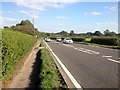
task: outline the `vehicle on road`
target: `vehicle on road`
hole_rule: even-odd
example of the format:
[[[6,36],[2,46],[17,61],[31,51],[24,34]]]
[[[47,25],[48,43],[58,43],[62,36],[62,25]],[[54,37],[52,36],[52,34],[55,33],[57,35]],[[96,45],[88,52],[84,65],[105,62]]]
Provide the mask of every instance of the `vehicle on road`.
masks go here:
[[[46,37],[45,40],[46,42],[50,42],[52,40],[48,37]]]
[[[65,43],[69,44],[73,43],[73,40],[70,38],[64,38],[63,43]]]
[[[56,40],[57,42],[61,42],[62,41],[61,37],[57,37]]]

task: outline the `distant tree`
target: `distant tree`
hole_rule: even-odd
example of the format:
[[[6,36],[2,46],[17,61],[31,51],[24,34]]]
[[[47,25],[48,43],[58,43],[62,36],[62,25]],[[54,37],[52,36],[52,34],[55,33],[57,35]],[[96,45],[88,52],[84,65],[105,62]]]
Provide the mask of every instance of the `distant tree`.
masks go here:
[[[104,35],[106,36],[110,36],[110,34],[111,34],[109,30],[108,29],[104,31]]]
[[[16,24],[16,30],[20,31],[21,32],[26,33],[31,35],[35,35],[37,33],[37,29],[35,29],[33,24],[28,20],[22,20],[20,23]]]
[[[64,36],[68,35],[68,32],[67,32],[63,30],[64,31],[62,31],[57,34],[60,34]]]
[[[4,26],[4,28],[10,28],[8,26]]]
[[[15,27],[14,25],[10,27],[12,30],[16,30],[16,25]]]
[[[88,32],[87,31],[86,36],[93,36],[93,33],[92,32]]]
[[[74,30],[71,30],[69,35],[75,35]]]
[[[110,32],[111,37],[112,36],[116,36],[117,34],[116,33],[112,31],[113,32]]]
[[[113,31],[111,32],[107,29],[108,30],[104,31],[104,35],[107,36],[116,36],[117,34]]]
[[[94,34],[96,36],[101,36],[103,34],[99,31],[95,31]]]

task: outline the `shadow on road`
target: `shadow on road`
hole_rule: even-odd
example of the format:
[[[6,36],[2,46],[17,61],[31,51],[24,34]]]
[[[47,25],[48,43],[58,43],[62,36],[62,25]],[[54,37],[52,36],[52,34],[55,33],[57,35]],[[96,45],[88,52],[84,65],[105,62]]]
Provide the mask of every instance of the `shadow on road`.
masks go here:
[[[38,84],[39,80],[38,78],[39,76],[40,70],[41,68],[42,60],[40,60],[40,56],[41,56],[40,50],[39,50],[36,55],[35,62],[34,62],[32,67],[33,67],[32,73],[31,74],[29,78],[30,80],[29,87],[26,89],[30,89],[33,88],[31,89],[36,88],[38,89],[38,86],[39,82]]]

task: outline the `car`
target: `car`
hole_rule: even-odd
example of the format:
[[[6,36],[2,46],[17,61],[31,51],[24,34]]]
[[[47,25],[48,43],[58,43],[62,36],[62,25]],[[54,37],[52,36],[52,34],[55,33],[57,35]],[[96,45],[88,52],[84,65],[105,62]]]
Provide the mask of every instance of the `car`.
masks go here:
[[[65,43],[69,44],[73,43],[73,40],[70,38],[64,38],[63,43]]]
[[[57,42],[61,42],[62,41],[61,37],[57,37],[56,40]]]
[[[46,42],[50,42],[52,40],[48,37],[46,37],[45,40]]]

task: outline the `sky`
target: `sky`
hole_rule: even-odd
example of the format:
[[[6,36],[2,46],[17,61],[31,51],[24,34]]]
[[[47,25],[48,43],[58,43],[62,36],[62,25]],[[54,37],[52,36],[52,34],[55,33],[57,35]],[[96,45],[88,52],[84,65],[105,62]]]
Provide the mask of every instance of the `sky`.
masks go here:
[[[57,0],[52,0],[54,1],[49,0],[45,2],[44,1],[32,0],[26,1],[28,0],[13,0],[15,1],[9,0],[5,0],[0,3],[0,7],[2,7],[0,13],[0,27],[16,25],[16,24],[21,22],[21,20],[29,20],[33,23],[32,21],[34,20],[34,24],[37,29],[42,32],[47,32],[54,33],[59,32],[63,30],[69,32],[73,29],[75,33],[83,33],[99,31],[103,32],[107,29],[108,29],[117,33],[118,31],[118,2],[113,0],[112,1],[112,2],[92,2],[94,1],[89,2],[86,0],[86,2],[73,0],[62,0],[58,2]]]

